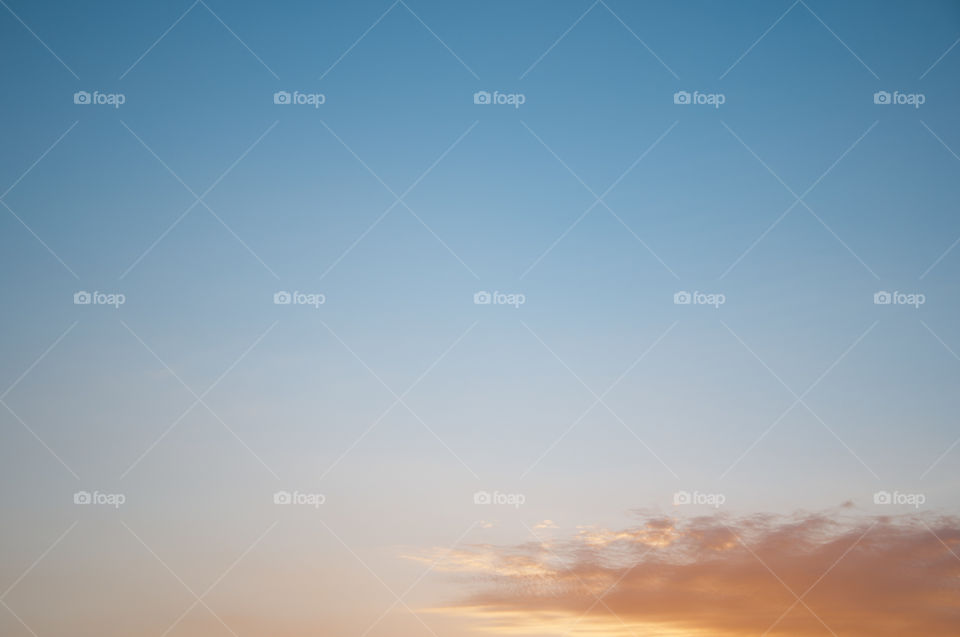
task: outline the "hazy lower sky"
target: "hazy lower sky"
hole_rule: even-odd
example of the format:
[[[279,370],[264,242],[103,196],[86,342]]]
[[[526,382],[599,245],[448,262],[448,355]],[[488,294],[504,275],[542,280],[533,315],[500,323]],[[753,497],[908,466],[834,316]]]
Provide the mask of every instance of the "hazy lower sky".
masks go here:
[[[1,0],[0,131],[0,603],[0,633],[13,636],[452,636],[481,633],[544,635],[951,635],[960,631],[959,409],[960,281],[960,7],[954,2],[674,2],[612,0],[491,2],[83,3]]]

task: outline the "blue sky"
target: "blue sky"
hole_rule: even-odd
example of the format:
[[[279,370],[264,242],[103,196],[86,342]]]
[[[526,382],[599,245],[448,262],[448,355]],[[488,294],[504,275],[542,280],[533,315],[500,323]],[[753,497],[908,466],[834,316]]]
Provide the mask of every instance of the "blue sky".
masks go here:
[[[8,301],[0,318],[2,422],[3,500],[13,515],[0,537],[36,556],[77,517],[69,495],[81,488],[127,493],[130,528],[145,528],[203,582],[215,578],[217,559],[193,561],[174,536],[186,519],[239,554],[275,515],[268,500],[277,488],[315,489],[327,494],[326,519],[391,582],[404,577],[394,547],[450,543],[477,516],[470,495],[479,489],[526,493],[525,509],[505,511],[489,533],[520,542],[526,525],[548,518],[564,525],[617,524],[637,509],[668,509],[677,489],[722,492],[737,513],[827,508],[850,500],[872,512],[871,494],[880,489],[924,492],[932,509],[954,512],[957,466],[954,387],[960,375],[956,282],[960,269],[959,179],[960,10],[954,2],[817,3],[533,2],[516,3],[164,4],[8,2],[0,11],[3,151],[0,155],[0,291]],[[131,536],[115,521],[84,513],[91,545]],[[358,567],[314,522],[284,520],[299,533],[325,535],[317,554]],[[121,308],[73,304],[78,290],[124,294]],[[272,303],[280,289],[325,295],[320,308]],[[475,291],[524,294],[521,307],[474,304]],[[324,95],[320,107],[274,104],[277,90]],[[525,96],[521,107],[474,104],[477,90]],[[721,307],[674,304],[679,291],[723,294]],[[925,295],[923,306],[874,304],[877,291]],[[121,107],[73,103],[77,91],[124,95]],[[677,91],[724,96],[721,107],[674,103]],[[876,92],[923,96],[923,105],[875,104]]]

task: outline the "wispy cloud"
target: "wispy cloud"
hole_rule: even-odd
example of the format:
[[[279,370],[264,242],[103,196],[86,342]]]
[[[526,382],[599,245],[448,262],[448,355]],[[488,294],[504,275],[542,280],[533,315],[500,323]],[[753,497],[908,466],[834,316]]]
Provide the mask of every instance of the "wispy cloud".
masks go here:
[[[510,634],[705,635],[761,635],[801,637],[834,634],[852,637],[881,637],[910,634],[944,637],[957,634],[960,621],[960,519],[952,517],[894,516],[870,518],[848,511],[844,514],[761,515],[739,518],[719,516],[681,520],[663,517],[647,518],[635,527],[619,530],[588,528],[565,540],[536,541],[512,546],[477,545],[444,555],[436,570],[457,573],[465,589],[458,601],[437,611],[471,617],[491,631]],[[411,557],[433,561],[439,556],[431,550]]]

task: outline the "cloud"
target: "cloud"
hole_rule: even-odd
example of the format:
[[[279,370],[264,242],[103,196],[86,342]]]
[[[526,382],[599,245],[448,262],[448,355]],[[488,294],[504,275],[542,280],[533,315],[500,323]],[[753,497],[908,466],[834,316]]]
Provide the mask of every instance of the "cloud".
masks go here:
[[[634,528],[619,530],[583,528],[573,538],[508,546],[480,545],[449,551],[426,552],[421,558],[434,564],[436,570],[457,574],[466,589],[456,603],[434,610],[470,617],[494,632],[513,634],[566,634],[724,636],[759,635],[802,637],[834,634],[849,637],[890,637],[911,634],[938,637],[960,635],[960,520],[952,517],[875,517],[803,514],[795,516],[705,517],[683,520],[661,517],[645,519]]]

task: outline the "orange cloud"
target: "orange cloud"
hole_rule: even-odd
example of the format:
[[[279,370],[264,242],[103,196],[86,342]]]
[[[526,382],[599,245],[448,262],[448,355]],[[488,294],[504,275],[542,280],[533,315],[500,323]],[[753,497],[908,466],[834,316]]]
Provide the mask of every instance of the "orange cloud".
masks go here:
[[[954,636],[960,632],[960,520],[952,517],[840,517],[824,515],[777,516],[760,515],[745,518],[707,517],[689,519],[651,518],[634,528],[617,531],[590,528],[567,540],[538,541],[509,547],[485,545],[421,556],[438,570],[457,573],[471,589],[456,604],[435,610],[470,617],[490,630],[507,634],[587,634],[651,636],[683,635],[801,637],[836,634],[847,637]]]

